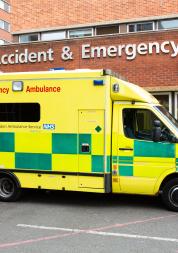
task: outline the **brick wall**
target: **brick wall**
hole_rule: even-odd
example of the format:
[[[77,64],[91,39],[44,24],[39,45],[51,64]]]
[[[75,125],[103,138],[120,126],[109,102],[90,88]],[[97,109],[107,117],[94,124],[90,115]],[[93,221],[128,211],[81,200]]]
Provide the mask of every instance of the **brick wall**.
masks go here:
[[[12,38],[10,33],[1,29],[0,30],[0,39],[2,39],[10,42]]]
[[[10,14],[5,11],[1,9],[0,10],[0,19],[9,23],[10,23]],[[0,30],[0,39],[3,39],[7,41],[11,41],[12,37],[11,39],[11,34],[8,32],[1,29]]]
[[[33,29],[34,28],[40,28],[55,27],[72,25],[81,24],[119,20],[134,18],[156,16],[160,16],[174,14],[178,14],[178,1],[176,0],[134,0],[104,0],[100,1],[94,0],[67,0],[63,1],[55,0],[25,0],[21,1],[17,0],[11,0],[12,10],[12,17],[11,21],[13,28],[13,32],[17,31]]]
[[[178,56],[173,58],[168,54],[163,53],[159,54],[155,52],[151,55],[139,55],[133,60],[128,61],[125,54],[120,57],[112,57],[88,59],[82,59],[81,52],[81,46],[84,44],[91,44],[91,46],[106,46],[124,44],[134,44],[153,42],[174,41],[178,46],[178,35],[177,31],[169,31],[165,32],[156,32],[141,34],[117,36],[104,36],[79,40],[80,39],[73,40],[43,43],[41,42],[22,45],[14,45],[4,46],[0,48],[0,57],[4,54],[10,54],[14,52],[18,49],[22,53],[26,47],[31,52],[45,51],[51,48],[54,50],[54,61],[50,62],[9,65],[0,65],[0,71],[8,72],[21,71],[34,71],[47,70],[54,67],[64,67],[65,69],[88,68],[94,69],[99,68],[110,69],[123,75],[130,81],[139,85],[148,87],[171,86],[178,86]],[[67,61],[63,61],[60,56],[64,46],[70,46],[74,59]]]

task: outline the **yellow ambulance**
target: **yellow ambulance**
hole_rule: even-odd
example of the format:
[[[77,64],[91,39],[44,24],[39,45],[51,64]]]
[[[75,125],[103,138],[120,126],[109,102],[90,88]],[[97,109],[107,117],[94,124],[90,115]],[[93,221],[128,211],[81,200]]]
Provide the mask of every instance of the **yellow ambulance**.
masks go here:
[[[171,210],[178,211],[178,123],[154,97],[140,87],[125,81],[120,77],[108,70],[83,70],[65,71],[58,71],[15,73],[0,73],[0,201],[15,201],[23,188],[106,193],[120,193],[154,195],[161,194],[164,203]]]

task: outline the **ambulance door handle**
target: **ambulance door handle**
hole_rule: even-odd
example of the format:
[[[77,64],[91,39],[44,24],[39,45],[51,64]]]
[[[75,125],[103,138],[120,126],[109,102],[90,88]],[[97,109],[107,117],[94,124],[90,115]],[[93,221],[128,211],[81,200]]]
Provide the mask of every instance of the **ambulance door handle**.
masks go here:
[[[82,143],[81,146],[81,152],[84,153],[89,153],[90,151],[90,145],[87,143]]]
[[[119,148],[120,151],[125,151],[126,150],[133,151],[133,148]]]

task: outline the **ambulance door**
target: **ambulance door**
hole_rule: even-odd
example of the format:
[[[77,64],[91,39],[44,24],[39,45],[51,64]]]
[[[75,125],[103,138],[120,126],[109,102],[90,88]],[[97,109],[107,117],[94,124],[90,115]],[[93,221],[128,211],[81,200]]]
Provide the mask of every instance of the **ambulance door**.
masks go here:
[[[79,166],[78,170],[79,174],[79,188],[87,188],[104,189],[104,178],[105,164],[104,159],[105,161],[104,150],[104,131],[105,133],[104,124],[104,110],[79,110],[78,115],[79,119],[78,132],[79,130],[78,138]]]
[[[118,182],[120,186],[120,191],[126,193],[134,193],[153,194],[155,185],[159,177],[167,171],[172,169],[175,165],[175,144],[169,142],[169,140],[163,137],[163,141],[157,142],[153,142],[153,122],[157,119],[159,120],[150,107],[144,106],[143,105],[121,104],[118,103],[114,105],[115,114],[119,115],[118,116],[118,125],[117,166],[117,173],[115,170],[115,175],[117,174],[118,178]],[[162,124],[162,129],[169,131],[166,126]]]

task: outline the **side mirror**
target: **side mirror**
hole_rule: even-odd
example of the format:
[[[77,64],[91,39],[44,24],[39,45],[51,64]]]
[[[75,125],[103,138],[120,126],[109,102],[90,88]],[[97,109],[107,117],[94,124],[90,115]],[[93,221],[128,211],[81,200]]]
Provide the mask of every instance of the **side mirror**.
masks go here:
[[[161,122],[158,120],[154,120],[153,136],[153,141],[156,142],[160,141],[161,135]]]

